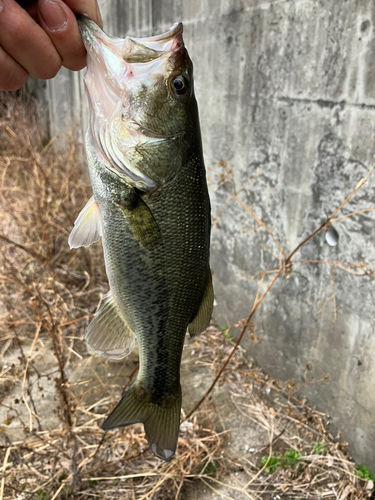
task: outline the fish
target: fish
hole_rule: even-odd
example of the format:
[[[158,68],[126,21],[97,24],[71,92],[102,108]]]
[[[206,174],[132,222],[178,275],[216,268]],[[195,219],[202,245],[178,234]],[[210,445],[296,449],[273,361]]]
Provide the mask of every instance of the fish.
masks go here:
[[[139,370],[136,380],[104,422],[101,429],[108,430],[142,422],[149,445],[155,456],[168,462],[175,455],[178,439],[182,400],[180,380],[180,365],[186,332],[193,337],[206,329],[210,322],[214,298],[210,265],[210,203],[203,157],[197,102],[194,94],[193,65],[183,42],[183,23],[176,23],[164,34],[143,38],[118,38],[109,36],[87,16],[78,16],[78,23],[87,53],[87,68],[84,80],[89,103],[89,122],[85,144],[93,195],[77,218],[69,238],[70,248],[86,247],[102,239],[106,271],[110,289],[86,331],[85,339],[91,350],[112,359],[122,359],[132,351],[136,337],[139,351]]]

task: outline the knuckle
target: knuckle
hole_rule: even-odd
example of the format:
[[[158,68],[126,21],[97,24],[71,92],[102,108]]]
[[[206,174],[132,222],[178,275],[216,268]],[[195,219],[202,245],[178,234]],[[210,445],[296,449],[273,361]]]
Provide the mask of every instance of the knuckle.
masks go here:
[[[65,61],[64,59],[63,63],[64,67],[72,71],[77,71],[81,70],[86,66],[86,62],[84,58],[83,60],[79,59],[81,60],[73,60]]]
[[[26,71],[23,71],[18,68],[14,68],[16,69],[11,69],[6,72],[2,73],[0,77],[0,88],[5,91],[14,91],[19,89],[23,86],[27,79],[27,75]]]
[[[46,80],[54,78],[57,74],[61,66],[60,62],[55,61],[51,61],[45,65],[41,70],[40,73],[39,78],[46,79]]]

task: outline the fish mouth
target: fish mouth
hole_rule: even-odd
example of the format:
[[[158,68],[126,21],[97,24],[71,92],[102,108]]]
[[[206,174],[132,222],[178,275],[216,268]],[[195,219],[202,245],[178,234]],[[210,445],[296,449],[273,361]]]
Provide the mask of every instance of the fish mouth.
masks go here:
[[[183,34],[183,27],[182,23],[176,23],[171,26],[170,30],[162,34],[150,37],[142,38],[126,37],[123,48],[123,57],[125,61],[130,63],[147,62],[157,59],[161,57],[168,56],[173,52],[177,51],[183,47],[182,32]]]
[[[171,55],[184,48],[182,36],[183,28],[182,23],[175,23],[167,33],[145,38],[118,38],[109,36],[93,21],[87,15],[78,15],[77,19],[83,42],[87,51],[87,70],[84,79],[90,103],[90,118],[89,127],[90,141],[97,151],[107,167],[119,174],[125,176],[130,183],[143,191],[155,189],[155,182],[143,172],[129,161],[128,153],[141,144],[159,142],[174,141],[184,134],[186,130],[178,130],[171,134],[161,133],[144,126],[132,113],[132,87],[138,80],[145,88],[154,86],[164,75]]]
[[[77,19],[84,45],[87,51],[87,69],[85,80],[90,97],[92,93],[89,88],[95,86],[104,99],[111,96],[104,94],[112,94],[126,99],[126,85],[132,79],[142,79],[143,83],[152,86],[159,77],[164,74],[167,62],[173,53],[185,50],[182,36],[183,30],[183,23],[176,23],[165,33],[151,37],[141,38],[126,37],[125,39],[109,36],[93,21],[88,16],[80,14]],[[95,79],[96,84],[87,81]]]
[[[83,41],[85,45],[86,50],[90,51],[90,44],[92,44],[94,39],[98,39],[104,43],[108,42],[111,44],[116,41],[121,45],[124,40],[120,38],[111,37],[104,32],[91,18],[84,14],[76,14],[76,17]]]
[[[124,38],[109,37],[90,17],[84,14],[76,14],[76,18],[81,32],[85,30],[85,28],[89,29],[92,33],[97,35],[99,37],[103,36],[109,39],[114,40],[120,40],[123,44]],[[175,37],[179,34],[183,34],[183,25],[180,21],[172,25],[168,31],[162,34],[156,35],[150,37],[140,38],[133,38],[134,40],[141,41],[146,43],[159,42],[166,42]]]
[[[143,62],[148,62],[171,53],[177,51],[184,46],[182,37],[183,29],[182,23],[176,23],[165,33],[149,37],[142,38],[130,37],[123,38],[111,37],[104,32],[99,26],[86,15],[78,14],[77,17],[78,24],[85,47],[87,51],[90,55],[98,55],[103,46],[110,49],[116,55],[122,57],[124,61],[128,63]]]
[[[124,43],[123,39],[108,36],[99,26],[86,15],[77,15],[77,19],[83,42],[88,54],[88,69],[92,68],[96,69],[95,76],[98,80],[101,78],[100,72],[106,75],[106,80],[111,79],[113,83],[122,81],[124,74],[124,64],[119,64],[122,58],[122,48]]]

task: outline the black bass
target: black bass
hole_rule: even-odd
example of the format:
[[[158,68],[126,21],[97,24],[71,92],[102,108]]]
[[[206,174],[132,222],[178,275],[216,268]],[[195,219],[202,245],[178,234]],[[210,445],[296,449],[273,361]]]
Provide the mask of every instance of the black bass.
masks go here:
[[[139,376],[101,427],[105,430],[142,422],[153,454],[168,461],[175,453],[178,437],[181,407],[180,365],[186,329],[193,337],[207,328],[212,313],[213,293],[209,259],[210,229],[210,205],[203,160],[197,104],[194,95],[192,64],[182,39],[182,24],[175,24],[167,33],[147,38],[114,38],[107,36],[90,18],[79,16],[79,26],[88,54],[85,81],[90,106],[90,121],[86,139],[86,148],[93,195],[78,217],[69,239],[70,248],[88,246],[102,238],[110,290],[87,330],[86,341],[94,351],[110,358],[122,359],[132,350],[136,334],[139,347],[140,363]]]

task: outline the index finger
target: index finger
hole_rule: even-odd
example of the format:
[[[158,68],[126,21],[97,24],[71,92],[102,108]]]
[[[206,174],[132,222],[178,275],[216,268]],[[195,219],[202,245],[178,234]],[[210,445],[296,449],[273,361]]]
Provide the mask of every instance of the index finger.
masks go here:
[[[61,60],[50,39],[43,29],[39,26],[19,4],[13,0],[1,0],[2,8],[0,11],[0,46],[20,65],[32,76],[46,79],[54,77],[61,66]]]

